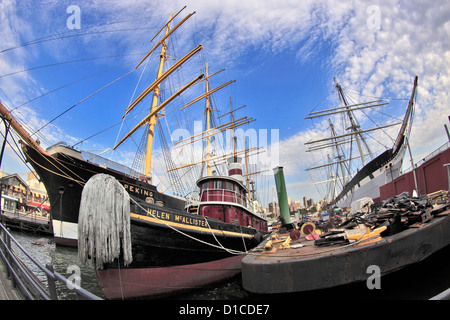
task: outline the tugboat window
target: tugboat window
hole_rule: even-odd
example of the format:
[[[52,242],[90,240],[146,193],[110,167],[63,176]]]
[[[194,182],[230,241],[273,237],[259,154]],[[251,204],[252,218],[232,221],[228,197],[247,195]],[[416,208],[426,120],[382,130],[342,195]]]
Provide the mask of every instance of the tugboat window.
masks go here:
[[[217,189],[223,189],[223,181],[214,181],[214,188]]]

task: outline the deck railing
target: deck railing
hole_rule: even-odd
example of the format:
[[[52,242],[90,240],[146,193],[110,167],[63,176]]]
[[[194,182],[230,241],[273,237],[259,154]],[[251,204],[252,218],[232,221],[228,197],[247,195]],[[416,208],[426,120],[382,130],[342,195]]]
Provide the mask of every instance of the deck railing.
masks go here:
[[[436,149],[432,152],[426,156],[422,159],[418,161],[414,164],[414,168],[411,166],[401,171],[401,174],[404,174],[411,171],[415,168],[417,168],[421,166],[424,163],[438,154],[450,148],[450,141],[445,143],[442,146]]]
[[[248,209],[248,203],[247,198],[234,190],[224,189],[207,189],[201,191],[200,197],[200,201],[210,201],[229,202],[236,203],[243,206]]]
[[[25,299],[34,300],[58,300],[58,296],[56,288],[56,282],[59,281],[66,284],[70,284],[79,299],[94,300],[102,300],[101,298],[74,284],[57,272],[55,272],[53,266],[49,263],[43,266],[28,253],[13,237],[1,223],[0,226],[0,260],[5,266],[7,277],[11,279],[13,287],[17,288]],[[48,284],[47,288],[28,267],[23,262],[17,255],[11,245],[12,243],[36,266],[46,275]]]

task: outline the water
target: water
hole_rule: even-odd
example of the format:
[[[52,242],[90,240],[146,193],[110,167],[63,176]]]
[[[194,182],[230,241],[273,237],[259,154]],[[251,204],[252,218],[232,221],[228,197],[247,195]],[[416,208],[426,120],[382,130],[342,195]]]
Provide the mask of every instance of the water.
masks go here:
[[[381,278],[381,289],[368,289],[365,282],[342,286],[329,289],[298,293],[269,295],[258,295],[247,292],[242,288],[240,275],[234,278],[219,284],[180,295],[170,297],[171,300],[254,300],[299,300],[345,300],[349,299],[358,300],[426,300],[450,287],[450,245],[448,247],[434,254],[424,261],[415,264]],[[56,246],[51,237],[15,231],[10,231],[13,236],[30,255],[44,265],[49,262],[54,266],[55,270],[67,278],[73,274],[67,269],[71,266],[80,266],[82,287],[96,295],[103,298],[101,289],[92,266],[83,266],[79,260],[76,248]],[[58,283],[58,295],[60,299],[72,300],[77,298],[74,292],[68,289],[66,284]],[[33,265],[27,263],[43,282],[47,283],[45,275]],[[20,255],[21,259],[27,261],[26,257]],[[34,244],[37,240],[41,244]]]
[[[242,289],[240,276],[230,281],[205,290],[201,290],[178,297],[178,299],[195,300],[251,300],[255,301],[260,300],[270,301],[291,300],[302,301],[307,300],[324,301],[347,300],[351,301],[358,300],[426,300],[442,292],[450,287],[450,245],[423,261],[404,268],[398,271],[381,277],[380,282],[380,289],[368,289],[366,282],[361,282],[327,289],[295,293],[264,295],[249,293]]]
[[[75,266],[80,267],[81,287],[98,296],[103,298],[103,294],[97,279],[93,266],[85,266],[78,260],[78,253],[76,248],[56,246],[52,237],[18,231],[10,230],[11,234],[18,243],[36,260],[43,266],[47,263],[51,263],[56,271],[66,278],[74,275],[73,271],[68,267]],[[18,249],[14,246],[14,250],[18,255],[37,276],[47,286],[47,276]],[[77,299],[76,294],[68,288],[66,284],[57,281],[57,286],[58,298],[62,300],[70,300]]]

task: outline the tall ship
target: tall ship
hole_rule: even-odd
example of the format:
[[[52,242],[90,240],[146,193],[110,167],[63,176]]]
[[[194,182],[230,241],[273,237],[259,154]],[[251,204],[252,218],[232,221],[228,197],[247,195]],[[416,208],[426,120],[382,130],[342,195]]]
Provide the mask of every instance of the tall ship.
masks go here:
[[[124,117],[132,112],[149,97],[151,101],[148,114],[115,145],[114,150],[143,127],[144,135],[139,146],[142,171],[124,167],[97,155],[90,155],[63,144],[58,144],[44,150],[14,118],[4,105],[0,104],[0,112],[22,139],[21,143],[23,153],[46,187],[50,201],[55,242],[61,245],[78,246],[82,256],[96,263],[98,277],[106,298],[113,299],[163,295],[199,287],[234,276],[240,272],[240,261],[247,252],[260,243],[267,233],[267,221],[254,210],[254,197],[248,187],[251,174],[248,170],[243,172],[243,162],[252,152],[247,149],[238,151],[234,129],[255,120],[247,117],[234,118],[235,111],[230,101],[230,122],[220,125],[214,125],[215,111],[212,106],[212,94],[235,81],[230,81],[215,88],[210,88],[210,78],[216,74],[209,75],[207,62],[203,69],[204,73],[197,75],[182,85],[167,99],[163,93],[163,84],[174,72],[202,50],[202,45],[197,46],[181,58],[174,58],[174,53],[169,52],[168,38],[196,12],[190,13],[175,25],[175,19],[184,8],[169,19],[154,38],[155,44],[135,68],[141,67],[151,55],[159,50],[156,78],[138,97],[126,107]],[[199,140],[205,149],[200,161],[176,167],[169,150],[164,150],[164,157],[168,159],[173,184],[177,184],[182,189],[179,170],[197,165],[201,167],[194,194],[170,195],[157,189],[152,182],[152,153],[154,137],[160,129],[164,112],[168,112],[168,106],[199,83],[204,83],[205,92],[188,103],[183,103],[182,110],[200,101],[205,101],[204,113],[206,121],[204,131],[176,142],[179,148]],[[218,154],[212,147],[214,135],[227,131],[233,132],[233,152]],[[120,226],[127,226],[117,236],[100,243],[95,241],[93,232],[98,234],[118,230]],[[124,215],[126,223],[109,227],[115,220],[112,211],[127,207]],[[115,192],[124,196],[120,201],[104,200],[104,193]],[[106,258],[99,253],[106,251],[112,253],[112,245],[119,254]],[[87,204],[82,200],[85,193],[97,194],[89,199]],[[98,211],[98,217],[86,216]]]
[[[412,92],[402,121],[378,126],[372,128],[362,129],[355,114],[360,110],[379,107],[389,103],[383,100],[377,100],[359,103],[350,103],[340,84],[335,80],[335,86],[341,105],[338,107],[309,113],[305,119],[312,119],[320,117],[328,117],[330,136],[307,142],[308,152],[316,152],[327,150],[328,162],[308,168],[307,171],[323,170],[327,172],[326,180],[317,183],[327,183],[326,197],[330,206],[347,207],[357,200],[367,197],[372,198],[374,202],[380,201],[380,187],[398,178],[400,174],[404,156],[409,147],[409,138],[414,111],[415,98],[418,81],[417,75],[414,79]],[[385,130],[393,126],[401,126],[391,148],[387,148],[376,157],[368,158],[373,153],[364,136],[377,130]],[[341,122],[346,124],[345,129],[338,133],[332,118],[340,115],[345,119]]]

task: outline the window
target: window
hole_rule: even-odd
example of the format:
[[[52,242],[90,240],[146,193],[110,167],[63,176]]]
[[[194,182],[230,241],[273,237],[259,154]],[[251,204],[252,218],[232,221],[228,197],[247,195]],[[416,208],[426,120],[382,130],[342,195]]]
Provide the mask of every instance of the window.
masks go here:
[[[223,181],[214,181],[214,189],[222,189],[224,188],[223,183]]]

